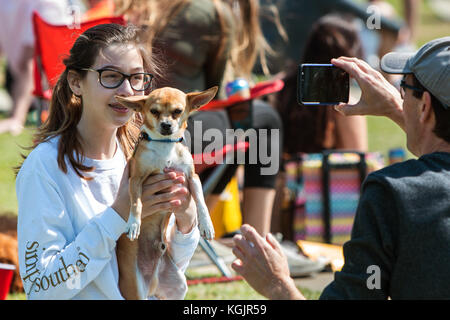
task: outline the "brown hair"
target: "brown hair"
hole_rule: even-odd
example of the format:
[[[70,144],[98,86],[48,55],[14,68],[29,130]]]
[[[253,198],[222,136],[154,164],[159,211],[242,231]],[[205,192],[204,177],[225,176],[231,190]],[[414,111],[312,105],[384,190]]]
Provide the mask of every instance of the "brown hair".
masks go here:
[[[256,61],[259,56],[264,72],[268,75],[268,70],[265,57],[265,52],[271,50],[264,37],[260,27],[259,18],[259,0],[210,0],[214,3],[220,24],[222,35],[229,33],[231,27],[235,33],[233,36],[233,40],[228,68],[230,80],[234,80],[235,77],[243,77],[250,78],[251,73]],[[148,39],[149,43],[155,40],[158,36],[165,28],[172,18],[185,6],[189,4],[193,0],[115,0],[116,14],[128,14],[138,20],[133,22],[144,25],[149,28]],[[234,14],[233,26],[227,26],[223,17],[221,6],[228,5]],[[225,47],[226,36],[221,36],[222,41],[217,51],[217,56],[220,56]]]
[[[142,56],[145,71],[154,73],[154,63],[150,58],[146,49],[141,43],[139,35],[139,29],[133,26],[124,26],[116,24],[103,24],[92,27],[79,36],[71,49],[68,57],[63,60],[66,69],[60,76],[53,90],[52,97],[50,103],[48,118],[38,130],[34,138],[34,145],[28,149],[33,149],[41,143],[45,142],[54,137],[59,136],[58,153],[57,160],[59,168],[67,174],[66,156],[78,176],[88,179],[82,175],[82,171],[91,171],[95,168],[83,166],[83,152],[77,128],[82,112],[82,98],[74,95],[69,86],[67,78],[69,70],[75,70],[81,77],[85,77],[87,71],[81,69],[92,67],[101,51],[111,45],[118,44],[134,44]],[[117,138],[127,159],[131,156],[138,136],[141,123],[140,115],[136,113],[127,124],[117,129]]]
[[[157,35],[162,32],[170,21],[184,6],[188,4],[192,0],[169,0],[171,1],[163,0],[115,0],[115,13],[121,15],[129,15],[137,20],[132,22],[148,27],[147,38],[148,43],[151,43]]]
[[[142,30],[142,42],[146,44],[151,51],[153,56],[158,63],[154,66],[158,71],[159,79],[155,81],[157,88],[162,81],[164,85],[166,80],[164,73],[163,66],[158,62],[164,62],[168,63],[161,48],[164,44],[159,43],[159,37],[173,18],[187,5],[192,1],[190,0],[114,0],[114,11],[116,15],[124,15],[130,22],[140,26]],[[221,27],[223,22],[220,19]]]
[[[289,72],[284,79],[285,83],[283,90],[279,92],[277,102],[277,108],[282,117],[285,133],[285,151],[290,154],[298,152],[319,152],[323,150],[327,128],[333,125],[336,112],[333,108],[323,106],[319,107],[304,106],[297,103],[297,68]],[[357,32],[353,24],[342,17],[334,14],[322,17],[319,21],[314,24],[307,40],[301,63],[316,63],[329,64],[331,59],[341,56],[348,56],[361,58],[363,54],[360,40]]]
[[[259,21],[260,17],[259,13],[260,9],[258,0],[233,0],[240,9],[239,13],[236,17],[237,33],[234,45],[231,54],[231,59],[235,76],[240,76],[249,78],[257,58],[259,57],[264,73],[267,75],[269,74],[264,53],[271,50],[265,39],[261,29]]]

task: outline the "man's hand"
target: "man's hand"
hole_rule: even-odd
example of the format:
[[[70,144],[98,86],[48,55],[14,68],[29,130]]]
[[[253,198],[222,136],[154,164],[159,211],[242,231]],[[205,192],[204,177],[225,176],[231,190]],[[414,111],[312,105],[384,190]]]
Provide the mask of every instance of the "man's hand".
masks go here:
[[[303,295],[296,288],[293,280],[290,276],[287,260],[282,250],[280,245],[272,235],[268,234],[265,239],[258,234],[254,228],[248,225],[243,225],[241,228],[242,235],[237,235],[233,238],[234,242],[233,252],[238,259],[232,263],[232,268],[239,274],[259,293],[270,299],[304,299]]]
[[[402,103],[403,103],[399,91],[384,78],[381,73],[375,70],[362,60],[355,58],[341,57],[339,58],[330,60],[332,64],[345,70],[350,76],[356,80],[360,87],[362,92],[360,101],[354,105],[342,104],[335,107],[336,110],[345,115],[362,115],[385,116],[396,122],[404,131],[404,125]]]

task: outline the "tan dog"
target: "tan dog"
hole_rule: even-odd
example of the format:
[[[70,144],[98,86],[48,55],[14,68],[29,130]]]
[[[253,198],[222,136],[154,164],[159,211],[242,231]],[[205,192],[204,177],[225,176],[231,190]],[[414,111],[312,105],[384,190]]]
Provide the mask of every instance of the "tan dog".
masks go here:
[[[213,99],[217,91],[217,86],[202,92],[195,92],[186,94],[177,89],[167,87],[152,91],[148,96],[116,97],[117,102],[142,113],[144,121],[140,140],[137,145],[133,156],[130,160],[130,169],[129,188],[131,204],[130,213],[127,225],[128,238],[124,235],[118,240],[117,255],[119,266],[119,285],[121,292],[125,299],[145,299],[149,296],[156,296],[160,298],[166,298],[170,292],[170,297],[182,298],[187,286],[183,276],[178,274],[172,261],[167,251],[166,231],[171,212],[161,212],[153,214],[141,221],[142,204],[141,199],[143,181],[148,177],[155,174],[163,173],[164,168],[173,168],[184,172],[192,196],[197,206],[197,220],[201,236],[210,240],[214,238],[214,230],[203,195],[200,179],[195,173],[192,156],[187,147],[180,143],[187,125],[187,120],[190,113],[204,105]]]

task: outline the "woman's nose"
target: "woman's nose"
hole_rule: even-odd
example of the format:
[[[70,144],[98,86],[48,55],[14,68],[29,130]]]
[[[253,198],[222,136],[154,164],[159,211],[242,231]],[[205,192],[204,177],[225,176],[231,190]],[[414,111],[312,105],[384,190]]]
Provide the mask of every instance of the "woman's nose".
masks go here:
[[[124,80],[121,85],[117,88],[117,94],[123,96],[131,96],[135,94],[134,91],[131,86],[129,79],[124,79]]]

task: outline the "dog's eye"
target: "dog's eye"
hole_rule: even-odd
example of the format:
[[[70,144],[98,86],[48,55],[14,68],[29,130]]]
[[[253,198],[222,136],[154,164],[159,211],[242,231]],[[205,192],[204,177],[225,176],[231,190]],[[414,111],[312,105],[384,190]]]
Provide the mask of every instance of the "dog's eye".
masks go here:
[[[178,115],[182,113],[182,110],[180,109],[176,109],[173,111],[173,115]]]
[[[152,109],[151,108],[150,113],[156,116],[158,116],[159,115],[159,111],[155,109]]]

